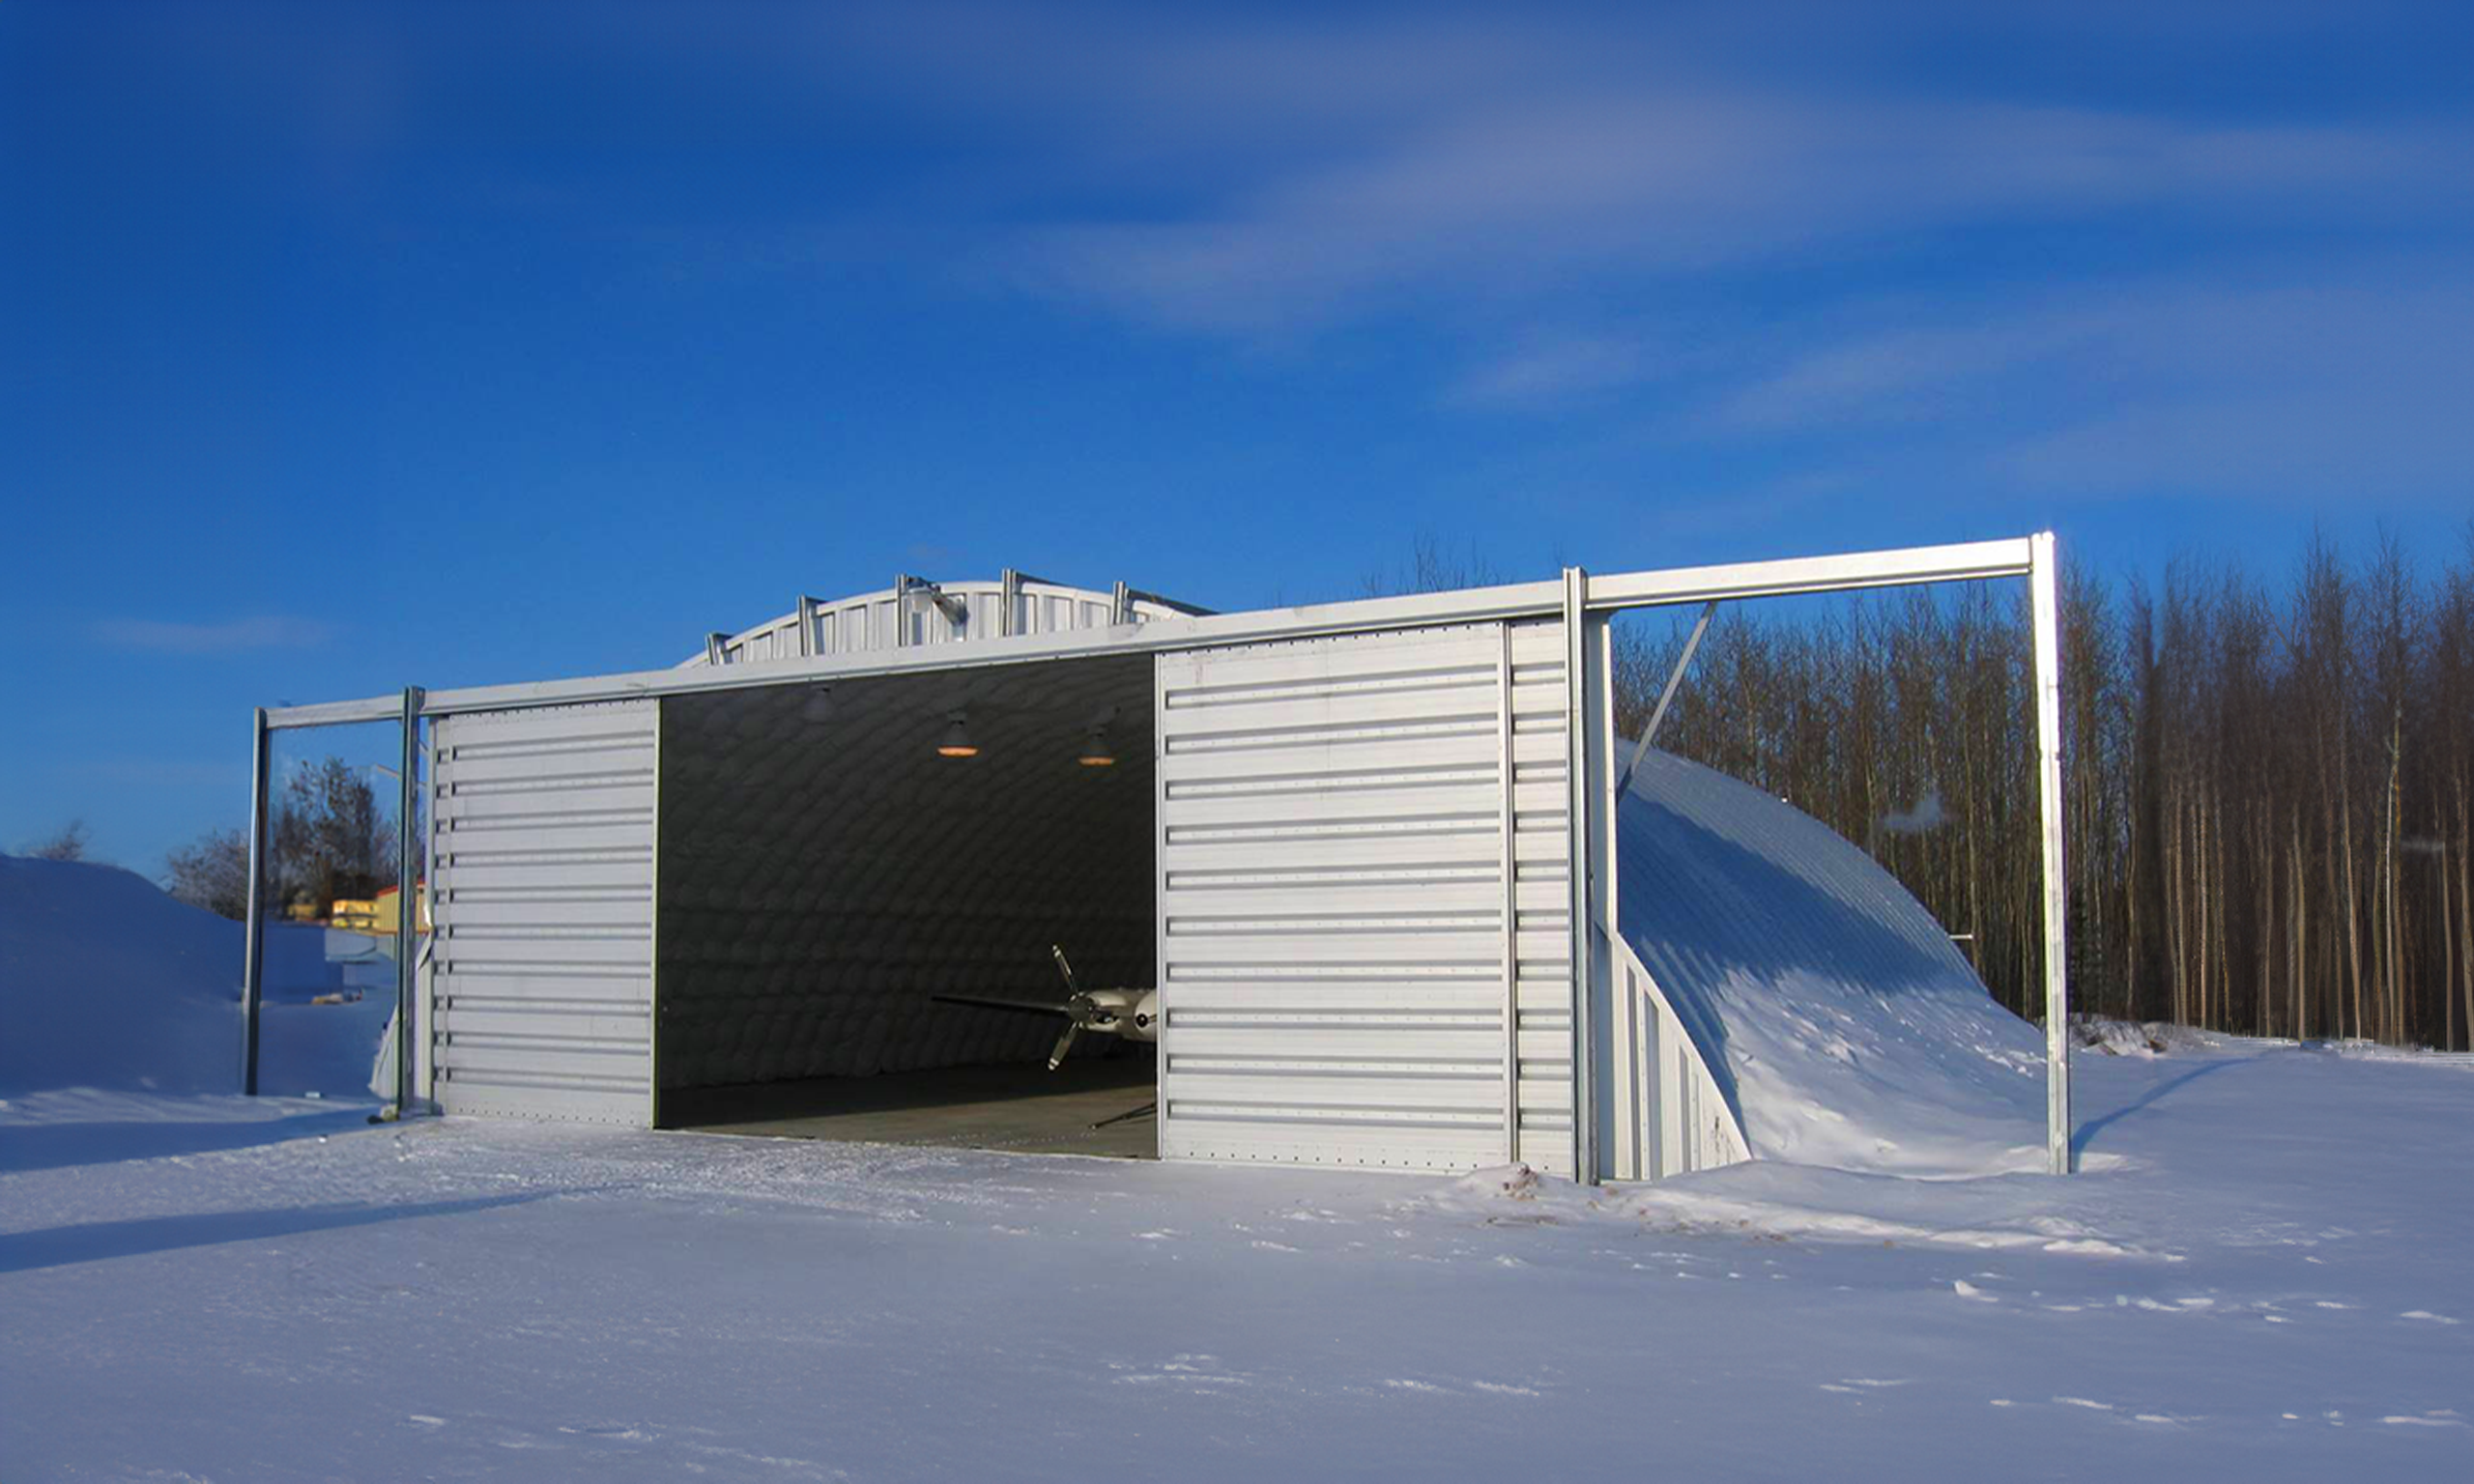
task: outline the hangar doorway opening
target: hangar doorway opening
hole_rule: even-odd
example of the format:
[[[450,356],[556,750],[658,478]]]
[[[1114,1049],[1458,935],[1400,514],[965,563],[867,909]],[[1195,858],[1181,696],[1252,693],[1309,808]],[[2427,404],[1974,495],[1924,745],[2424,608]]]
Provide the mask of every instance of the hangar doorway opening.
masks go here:
[[[1143,653],[672,696],[662,701],[655,1001],[656,1123],[667,1127],[1020,1151],[1154,1156],[1154,1046],[1138,1039],[1085,1028],[1051,1071],[1071,992],[1053,953],[1061,947],[1082,990],[1148,989],[1156,974],[1154,662]]]

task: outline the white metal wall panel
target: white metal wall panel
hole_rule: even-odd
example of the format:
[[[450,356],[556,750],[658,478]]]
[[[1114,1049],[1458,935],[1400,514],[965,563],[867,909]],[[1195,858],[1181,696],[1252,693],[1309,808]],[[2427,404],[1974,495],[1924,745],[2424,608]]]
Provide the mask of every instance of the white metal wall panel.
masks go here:
[[[560,1118],[643,1127],[653,1123],[652,1027],[659,701],[648,699],[443,717],[435,724],[431,879],[434,928],[426,1040],[428,1086],[445,1112]]]
[[[1628,943],[1620,936],[1600,937],[1607,972],[1612,980],[1612,1076],[1600,1086],[1611,1127],[1602,1148],[1604,1176],[1618,1180],[1655,1180],[1743,1161],[1750,1156],[1733,1111],[1670,1002]]]
[[[1514,878],[1517,930],[1518,1121],[1514,1156],[1538,1169],[1573,1174],[1572,967],[1570,946],[1572,850],[1566,689],[1567,650],[1562,622],[1549,620],[1509,625],[1510,695],[1512,745]]]
[[[1485,624],[1194,651],[1159,659],[1162,1151],[1164,1156],[1459,1171],[1519,1156],[1569,1167],[1568,854],[1564,823],[1560,627]]]

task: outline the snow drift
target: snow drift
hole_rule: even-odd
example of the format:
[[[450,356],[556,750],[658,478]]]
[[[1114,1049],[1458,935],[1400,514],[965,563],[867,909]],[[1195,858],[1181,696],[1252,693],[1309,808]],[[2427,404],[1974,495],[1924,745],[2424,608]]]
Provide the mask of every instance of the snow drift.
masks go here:
[[[0,856],[0,1096],[69,1087],[186,1094],[240,1091],[244,1027],[240,1005],[244,944],[243,925],[175,900],[146,879],[119,867]],[[375,1049],[391,1007],[391,989],[342,1005],[312,1005],[315,995],[353,991],[350,980],[370,978],[337,956],[323,927],[271,925],[261,1036],[261,1088],[274,1094],[362,1095],[367,1091]]]
[[[115,867],[0,856],[0,1088],[14,1090],[72,1086],[194,1092],[237,1091],[243,1027],[238,1006],[242,943],[241,925],[173,899],[144,878]]]
[[[1668,999],[1736,1113],[1754,1156],[1882,1173],[1952,1176],[2041,1167],[2044,1061],[2040,1033],[1995,1003],[1940,924],[1877,863],[1819,821],[1758,790],[1686,759],[1653,751],[1644,757],[1619,806],[1618,928]]]

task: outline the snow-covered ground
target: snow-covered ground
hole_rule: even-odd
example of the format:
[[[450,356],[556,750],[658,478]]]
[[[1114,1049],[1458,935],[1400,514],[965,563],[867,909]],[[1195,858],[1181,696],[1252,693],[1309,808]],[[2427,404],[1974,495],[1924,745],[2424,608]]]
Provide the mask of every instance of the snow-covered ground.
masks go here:
[[[1730,1478],[2460,1479],[2474,1475],[2474,1190],[2461,1142],[2474,1114],[2474,1062],[2175,1036],[2164,1054],[2080,1057],[2085,1176],[1921,1181],[1761,1162],[1653,1186],[1592,1192],[1497,1171],[1461,1181],[991,1155],[452,1120],[370,1127],[360,1103],[103,1087],[0,1088],[0,1478],[221,1479]],[[0,1035],[19,984],[0,958]]]

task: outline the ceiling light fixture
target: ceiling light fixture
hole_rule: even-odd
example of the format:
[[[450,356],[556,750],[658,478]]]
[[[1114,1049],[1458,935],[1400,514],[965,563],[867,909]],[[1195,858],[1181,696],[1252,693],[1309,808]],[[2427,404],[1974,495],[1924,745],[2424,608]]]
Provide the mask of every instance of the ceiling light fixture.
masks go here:
[[[976,756],[980,751],[967,730],[965,713],[959,709],[949,714],[948,724],[936,748],[937,755],[945,757],[965,758]]]
[[[1108,743],[1107,725],[1103,722],[1092,725],[1077,758],[1078,763],[1085,767],[1111,767],[1117,760]]]
[[[832,718],[835,709],[831,687],[827,685],[817,685],[810,688],[802,701],[801,713],[804,720],[811,723],[824,722]]]

